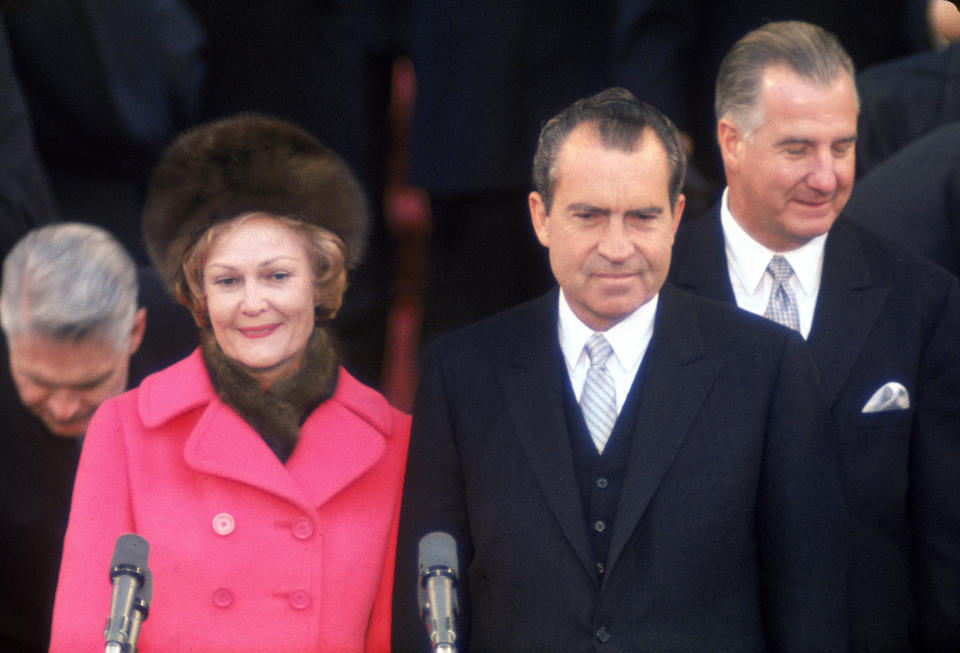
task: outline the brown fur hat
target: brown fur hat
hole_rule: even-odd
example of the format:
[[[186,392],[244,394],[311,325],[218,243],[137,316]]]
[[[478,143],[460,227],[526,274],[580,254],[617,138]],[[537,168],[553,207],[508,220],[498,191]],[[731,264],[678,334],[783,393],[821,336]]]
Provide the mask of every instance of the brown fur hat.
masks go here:
[[[368,206],[360,185],[346,164],[333,152],[303,130],[285,121],[262,115],[248,113],[199,126],[183,133],[170,145],[153,173],[143,210],[143,236],[148,253],[169,291],[175,295],[184,282],[182,269],[185,255],[193,244],[213,225],[249,212],[262,212],[296,219],[325,228],[340,237],[345,245],[345,260],[348,267],[355,267],[362,258],[369,226]]]

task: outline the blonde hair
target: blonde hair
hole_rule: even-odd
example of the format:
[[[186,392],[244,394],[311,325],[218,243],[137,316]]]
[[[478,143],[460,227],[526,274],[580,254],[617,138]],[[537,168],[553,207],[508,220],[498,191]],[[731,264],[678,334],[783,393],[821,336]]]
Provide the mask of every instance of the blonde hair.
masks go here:
[[[212,243],[219,235],[236,229],[250,219],[261,217],[267,217],[290,229],[304,246],[311,263],[313,276],[317,323],[323,323],[333,318],[339,310],[347,284],[345,244],[335,233],[321,227],[288,217],[258,212],[243,213],[230,220],[212,225],[185,253],[182,265],[183,280],[178,282],[176,290],[178,301],[190,309],[198,325],[207,327],[208,321],[203,286],[203,268]]]

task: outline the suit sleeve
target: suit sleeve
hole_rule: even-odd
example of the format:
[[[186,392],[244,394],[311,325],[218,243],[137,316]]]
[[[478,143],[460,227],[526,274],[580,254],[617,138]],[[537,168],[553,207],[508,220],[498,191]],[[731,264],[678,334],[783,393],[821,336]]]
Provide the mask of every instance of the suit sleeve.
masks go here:
[[[56,594],[52,627],[51,652],[73,653],[104,650],[103,634],[105,621],[109,612],[112,588],[108,572],[116,540],[119,535],[135,530],[130,498],[125,436],[115,398],[101,405],[87,429],[75,483]]]
[[[840,478],[837,440],[833,424],[809,352],[798,337],[791,337],[781,362],[777,384],[773,394],[759,495],[757,519],[765,627],[770,651],[847,651],[847,583],[849,522]]]
[[[460,578],[459,593],[461,614],[467,614],[465,580],[470,546],[462,476],[456,442],[455,421],[451,414],[439,358],[433,355],[425,366],[415,401],[411,434],[404,485],[397,549],[393,603],[392,649],[393,653],[418,653],[431,651],[424,624],[420,621],[417,594],[418,579],[417,562],[419,541],[425,534],[435,531],[449,532],[458,541]],[[461,622],[458,626],[458,646],[464,639],[466,624]]]
[[[924,650],[960,651],[960,286],[952,281],[923,356],[916,400],[914,434],[910,465],[912,517],[914,521],[915,545],[914,571]]]

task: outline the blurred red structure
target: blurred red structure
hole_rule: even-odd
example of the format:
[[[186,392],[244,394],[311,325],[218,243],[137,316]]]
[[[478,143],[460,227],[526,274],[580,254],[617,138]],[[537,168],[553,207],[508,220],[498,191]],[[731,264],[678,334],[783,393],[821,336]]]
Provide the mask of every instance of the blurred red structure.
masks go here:
[[[419,340],[423,308],[422,302],[425,279],[425,265],[430,227],[429,200],[424,190],[406,185],[410,118],[414,103],[416,82],[412,62],[406,58],[400,58],[394,64],[392,72],[384,213],[396,260],[396,273],[392,281],[390,296],[391,300],[387,320],[381,386],[384,394],[393,405],[407,412],[411,411],[419,372]]]

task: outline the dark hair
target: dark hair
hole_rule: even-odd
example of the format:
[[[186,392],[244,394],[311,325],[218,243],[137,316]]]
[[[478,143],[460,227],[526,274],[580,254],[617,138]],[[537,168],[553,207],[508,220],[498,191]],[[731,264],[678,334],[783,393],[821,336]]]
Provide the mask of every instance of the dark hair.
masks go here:
[[[546,211],[551,211],[553,187],[556,181],[555,166],[560,149],[570,133],[581,124],[588,123],[595,125],[605,147],[632,151],[642,137],[645,129],[651,129],[665,148],[670,169],[668,192],[671,204],[675,204],[682,188],[686,169],[686,155],[680,143],[678,130],[669,118],[657,109],[633,96],[628,90],[616,87],[607,89],[587,98],[578,100],[545,123],[540,133],[536,152],[533,161],[533,182],[535,190],[541,195]]]

